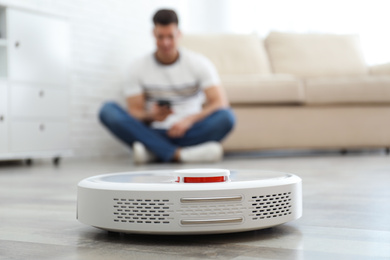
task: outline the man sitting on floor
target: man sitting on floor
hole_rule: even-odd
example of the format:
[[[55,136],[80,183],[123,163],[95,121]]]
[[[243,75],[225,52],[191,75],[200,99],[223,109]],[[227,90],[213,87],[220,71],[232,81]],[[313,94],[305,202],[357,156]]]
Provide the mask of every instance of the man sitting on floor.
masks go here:
[[[163,9],[158,11],[153,17],[154,27],[154,34],[157,50],[153,53],[146,56],[134,62],[129,73],[129,78],[124,91],[127,98],[128,112],[112,101],[105,103],[101,109],[99,116],[102,123],[118,138],[133,148],[134,158],[135,163],[145,163],[153,161],[174,162],[215,162],[222,159],[223,151],[220,141],[230,132],[234,125],[235,119],[225,94],[220,84],[220,79],[214,66],[207,58],[199,54],[178,47],[178,42],[181,34],[178,25],[178,19],[176,13],[172,10]]]

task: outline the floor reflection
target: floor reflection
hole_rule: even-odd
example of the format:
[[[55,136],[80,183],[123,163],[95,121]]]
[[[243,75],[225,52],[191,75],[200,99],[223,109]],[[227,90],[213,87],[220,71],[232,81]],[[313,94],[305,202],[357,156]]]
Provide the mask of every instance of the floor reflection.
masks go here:
[[[299,229],[293,225],[286,224],[271,228],[253,231],[235,233],[223,234],[193,235],[160,235],[132,234],[109,232],[102,230],[89,228],[79,234],[80,245],[93,244],[94,247],[101,246],[117,250],[132,250],[141,251],[149,253],[166,253],[185,256],[200,257],[201,252],[213,252],[214,256],[228,257],[233,257],[233,255],[250,257],[247,259],[262,257],[267,257],[267,259],[290,259],[302,259],[301,255],[302,241],[302,234]]]

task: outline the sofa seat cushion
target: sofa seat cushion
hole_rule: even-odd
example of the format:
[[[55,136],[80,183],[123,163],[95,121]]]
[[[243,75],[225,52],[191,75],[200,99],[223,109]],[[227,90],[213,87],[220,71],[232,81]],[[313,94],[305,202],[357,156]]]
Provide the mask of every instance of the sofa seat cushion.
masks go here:
[[[274,74],[276,75],[222,75],[221,78],[222,84],[226,91],[231,104],[291,104],[302,103],[304,100],[304,91],[300,80],[290,75],[280,75]]]
[[[390,76],[361,76],[359,77],[350,77],[328,78],[308,79],[304,81],[306,100],[306,104],[357,104],[380,103],[390,103]]]
[[[358,36],[352,35],[311,34],[299,34],[291,33],[271,32],[265,40],[266,46],[270,60],[270,63],[274,73],[288,73],[302,78],[340,76],[345,76],[368,75],[368,68],[366,64],[361,50]]]
[[[253,73],[266,74],[270,74],[271,72],[267,54],[266,53],[263,41],[253,34],[246,35],[234,34],[200,34],[198,35],[183,35],[181,42],[181,46],[202,54],[211,60],[218,70],[219,74],[249,74]]]

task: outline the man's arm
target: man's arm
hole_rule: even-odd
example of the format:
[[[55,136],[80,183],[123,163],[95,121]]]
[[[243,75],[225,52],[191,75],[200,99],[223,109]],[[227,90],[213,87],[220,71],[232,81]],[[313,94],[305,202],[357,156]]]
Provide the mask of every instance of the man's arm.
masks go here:
[[[213,86],[205,89],[204,91],[206,99],[206,103],[204,107],[201,112],[193,115],[189,116],[173,125],[167,134],[171,137],[180,137],[184,135],[188,129],[192,127],[192,125],[201,120],[205,118],[214,112],[220,109],[229,107],[229,103],[224,90],[221,86]]]
[[[154,121],[164,121],[168,115],[172,113],[172,109],[165,107],[161,107],[156,104],[154,104],[150,111],[145,110],[145,105],[146,103],[144,94],[138,94],[140,95],[131,96],[127,98],[127,104],[128,112],[135,118],[141,121],[146,123]]]
[[[224,89],[220,86],[213,86],[208,88],[204,91],[206,99],[206,103],[203,109],[200,113],[190,116],[191,118],[192,116],[193,123],[195,123],[205,118],[214,112],[220,109],[229,107],[228,99],[227,98]]]
[[[135,118],[141,121],[146,122],[151,121],[151,117],[149,114],[145,109],[145,98],[143,94],[139,94],[141,95],[131,96],[127,98],[127,104],[128,112]]]

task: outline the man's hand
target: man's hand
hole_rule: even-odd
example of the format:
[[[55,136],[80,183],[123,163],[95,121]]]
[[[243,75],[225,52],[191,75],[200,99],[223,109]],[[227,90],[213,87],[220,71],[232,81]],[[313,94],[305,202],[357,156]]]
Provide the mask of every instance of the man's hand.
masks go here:
[[[160,121],[160,122],[165,120],[169,115],[173,113],[172,109],[170,107],[166,106],[159,106],[158,104],[154,104],[151,110],[151,114],[153,122],[154,121]]]
[[[193,126],[194,122],[193,118],[192,117],[188,117],[176,123],[169,129],[167,133],[169,137],[174,138],[179,138],[185,135],[186,132]]]

